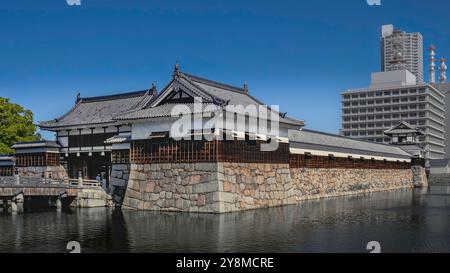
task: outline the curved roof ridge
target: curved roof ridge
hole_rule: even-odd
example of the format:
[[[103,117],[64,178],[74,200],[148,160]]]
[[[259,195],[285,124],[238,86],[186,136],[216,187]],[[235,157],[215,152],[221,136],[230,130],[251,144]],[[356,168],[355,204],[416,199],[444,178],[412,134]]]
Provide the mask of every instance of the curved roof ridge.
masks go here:
[[[324,135],[336,137],[349,140],[356,141],[360,142],[365,143],[376,145],[381,145],[389,147],[397,147],[389,144],[388,144],[373,142],[359,139],[351,138],[343,136],[336,134],[324,132],[319,131],[315,130],[307,129],[304,128],[300,131],[304,131],[314,133],[322,134]]]
[[[139,91],[135,91],[123,93],[118,93],[109,95],[99,96],[89,97],[81,98],[82,101],[87,102],[93,102],[109,100],[120,99],[134,97],[145,95],[148,91],[149,90],[141,90]]]
[[[244,94],[244,89],[239,87],[234,86],[216,81],[211,80],[201,77],[187,73],[183,72],[181,73],[190,78],[194,81],[198,81],[202,83],[211,85],[217,87],[226,89],[233,92],[238,92]]]

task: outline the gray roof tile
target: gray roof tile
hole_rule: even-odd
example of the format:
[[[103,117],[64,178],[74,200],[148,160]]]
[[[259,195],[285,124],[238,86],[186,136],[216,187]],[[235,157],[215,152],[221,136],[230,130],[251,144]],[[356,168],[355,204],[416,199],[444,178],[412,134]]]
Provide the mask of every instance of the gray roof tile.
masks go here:
[[[356,153],[371,156],[391,156],[403,158],[411,158],[411,155],[401,149],[400,147],[391,145],[381,144],[358,140],[341,136],[304,129],[295,134],[295,137],[289,140],[291,141],[291,147],[295,148],[312,149],[317,149],[323,151],[350,153]]]
[[[70,111],[58,119],[42,122],[38,125],[42,128],[47,129],[70,126],[79,125],[99,124],[113,122],[114,115],[115,116],[134,109],[141,109],[151,102],[151,101],[154,96],[147,90],[129,93],[124,93],[116,95],[98,97],[86,98],[81,99]]]

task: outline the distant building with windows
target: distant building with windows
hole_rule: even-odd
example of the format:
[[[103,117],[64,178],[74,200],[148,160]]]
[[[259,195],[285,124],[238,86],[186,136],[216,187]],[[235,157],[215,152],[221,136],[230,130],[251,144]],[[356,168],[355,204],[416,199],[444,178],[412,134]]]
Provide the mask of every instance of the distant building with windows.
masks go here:
[[[419,84],[424,82],[423,47],[423,38],[421,34],[417,32],[413,33],[408,33],[399,29],[395,29],[393,25],[382,25],[381,48],[381,71],[386,72],[406,69],[415,75],[416,79]]]
[[[407,70],[399,70],[397,71],[373,73],[371,87],[360,89],[351,89],[341,93],[342,107],[341,135],[358,139],[382,143],[390,143],[390,139],[384,132],[404,120],[424,133],[418,138],[425,150],[425,157],[431,159],[443,158],[445,153],[445,114],[444,110],[445,100],[445,95],[433,85],[427,84],[417,84],[415,76]]]

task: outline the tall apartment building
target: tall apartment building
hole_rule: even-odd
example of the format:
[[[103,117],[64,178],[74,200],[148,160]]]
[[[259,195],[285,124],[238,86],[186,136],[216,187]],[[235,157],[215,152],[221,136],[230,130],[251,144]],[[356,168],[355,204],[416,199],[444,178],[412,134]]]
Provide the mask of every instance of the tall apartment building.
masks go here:
[[[373,73],[371,86],[367,88],[348,90],[341,94],[342,104],[342,119],[341,132],[343,136],[382,143],[389,143],[390,139],[384,135],[385,131],[401,121],[405,121],[421,130],[425,134],[418,139],[424,145],[426,152],[426,157],[430,159],[444,158],[444,148],[445,118],[444,113],[445,95],[432,85],[423,83],[417,84],[415,76],[405,69],[398,71]]]
[[[381,48],[381,71],[386,72],[406,69],[416,76],[418,85],[424,82],[423,45],[423,36],[419,33],[408,33],[402,30],[394,29],[394,25],[382,25]]]

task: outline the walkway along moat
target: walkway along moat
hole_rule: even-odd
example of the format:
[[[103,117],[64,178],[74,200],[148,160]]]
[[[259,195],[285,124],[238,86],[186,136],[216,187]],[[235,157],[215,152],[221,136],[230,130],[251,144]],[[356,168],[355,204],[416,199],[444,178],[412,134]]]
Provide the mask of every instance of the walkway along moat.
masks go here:
[[[31,178],[15,176],[16,177],[0,177],[0,200],[2,204],[2,209],[4,213],[23,213],[27,208],[31,209],[55,207],[58,211],[64,208],[73,207],[85,208],[104,207],[112,204],[111,199],[99,185],[98,181],[68,180],[60,180],[36,178]]]

